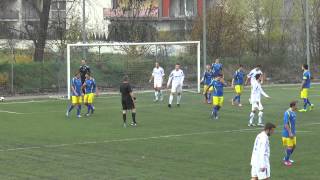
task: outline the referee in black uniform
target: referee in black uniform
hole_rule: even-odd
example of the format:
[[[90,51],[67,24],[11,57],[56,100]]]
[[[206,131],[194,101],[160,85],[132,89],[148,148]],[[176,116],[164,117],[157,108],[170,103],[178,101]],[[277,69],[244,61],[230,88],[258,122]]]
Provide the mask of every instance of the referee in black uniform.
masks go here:
[[[81,60],[81,65],[79,71],[80,73],[82,85],[84,83],[86,78],[85,76],[86,74],[90,74],[91,73],[90,68],[86,63],[86,62],[85,60]]]
[[[85,76],[86,74],[90,74],[91,73],[90,68],[86,63],[87,62],[83,59],[82,61],[81,59],[81,65],[79,69],[81,80],[82,84],[84,84],[86,78]],[[85,93],[85,91],[83,88],[83,93]]]
[[[126,127],[126,115],[128,110],[131,110],[132,117],[132,121],[134,121],[130,124],[133,126],[135,126],[137,125],[136,121],[136,117],[135,100],[136,99],[133,95],[132,89],[131,86],[128,81],[129,81],[128,76],[125,75],[123,78],[123,81],[120,86],[121,99],[123,111],[123,126]]]

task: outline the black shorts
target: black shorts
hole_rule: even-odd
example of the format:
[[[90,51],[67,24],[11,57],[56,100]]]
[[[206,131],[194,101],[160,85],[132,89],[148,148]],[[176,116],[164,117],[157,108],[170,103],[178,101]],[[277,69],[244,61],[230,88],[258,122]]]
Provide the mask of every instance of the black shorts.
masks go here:
[[[122,106],[123,110],[131,110],[135,108],[135,106],[133,101],[130,97],[130,99],[122,99]]]

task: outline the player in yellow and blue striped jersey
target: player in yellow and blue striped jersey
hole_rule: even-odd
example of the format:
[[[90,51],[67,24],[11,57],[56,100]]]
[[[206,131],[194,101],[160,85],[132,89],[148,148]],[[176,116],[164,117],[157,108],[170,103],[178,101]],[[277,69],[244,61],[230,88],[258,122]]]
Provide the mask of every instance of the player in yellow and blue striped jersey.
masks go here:
[[[71,100],[71,106],[70,104],[66,113],[66,116],[69,117],[69,114],[76,105],[77,107],[77,117],[79,118],[81,117],[80,113],[81,113],[82,93],[82,84],[80,76],[80,72],[78,72],[74,75],[76,76],[72,78],[71,85],[71,95],[72,93]]]
[[[284,165],[289,166],[291,166],[293,162],[293,160],[290,160],[290,156],[291,156],[293,152],[296,147],[296,127],[295,129],[296,121],[296,115],[295,111],[297,111],[297,103],[298,102],[294,101],[290,103],[290,107],[284,114],[284,120],[283,118],[284,126],[282,132],[282,141],[283,145],[286,149],[286,154],[283,160]]]
[[[206,103],[210,104],[211,102],[211,96],[213,89],[213,87],[208,88],[210,87],[209,86],[213,78],[213,71],[211,69],[211,65],[209,64],[206,65],[206,70],[203,75],[203,77],[201,81],[204,85],[203,92],[203,94],[205,98],[205,103]]]
[[[86,79],[83,85],[83,87],[85,90],[84,100],[84,104],[86,105],[88,110],[87,111],[86,116],[89,116],[91,111],[92,112],[93,112],[93,108],[92,105],[94,97],[93,88],[94,90],[94,84],[95,82],[91,79],[90,74],[87,74],[85,75]]]
[[[233,76],[232,83],[232,87],[234,87],[236,95],[232,100],[232,104],[233,106],[236,101],[238,104],[238,106],[242,106],[241,102],[240,101],[241,95],[243,90],[244,78],[245,74],[243,70],[243,66],[240,64],[238,69],[235,72]]]
[[[213,106],[211,114],[211,118],[214,119],[218,119],[218,112],[223,105],[224,99],[223,94],[223,90],[224,86],[226,86],[224,79],[222,74],[220,74],[214,79],[213,79],[208,88],[213,87],[213,94],[212,92],[213,99],[212,104],[213,102]]]
[[[299,110],[299,112],[306,112],[307,110],[307,106],[309,106],[309,110],[312,110],[314,107],[313,103],[312,105],[309,99],[309,90],[311,86],[311,74],[309,70],[309,68],[307,64],[303,64],[305,65],[302,65],[303,75],[303,80],[301,86],[301,90],[300,95],[304,102],[304,106],[303,109]]]

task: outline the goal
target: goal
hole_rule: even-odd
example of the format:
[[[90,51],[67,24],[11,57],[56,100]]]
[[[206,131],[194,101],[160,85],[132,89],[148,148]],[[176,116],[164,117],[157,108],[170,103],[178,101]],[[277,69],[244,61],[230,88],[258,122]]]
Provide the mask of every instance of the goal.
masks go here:
[[[200,93],[200,41],[183,41],[179,42],[155,42],[133,43],[127,43],[119,42],[109,43],[67,44],[67,89],[68,99],[70,99],[71,79],[74,73],[79,70],[80,62],[83,58],[83,51],[85,51],[86,61],[90,68],[93,76],[96,80],[100,92],[107,93],[118,92],[120,83],[123,75],[128,75],[131,83],[135,91],[139,91],[143,92],[152,90],[153,86],[149,81],[155,62],[159,62],[161,67],[163,67],[165,71],[165,78],[163,86],[165,88],[169,73],[174,69],[176,63],[181,63],[181,69],[185,72],[184,90],[194,92]]]

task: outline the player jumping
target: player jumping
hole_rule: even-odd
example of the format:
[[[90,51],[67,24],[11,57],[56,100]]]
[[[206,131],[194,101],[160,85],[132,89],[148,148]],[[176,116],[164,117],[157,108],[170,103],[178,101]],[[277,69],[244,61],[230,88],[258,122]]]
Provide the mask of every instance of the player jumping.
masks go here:
[[[153,69],[152,75],[149,81],[151,84],[152,78],[154,81],[154,87],[155,95],[154,102],[157,102],[158,100],[163,101],[163,95],[161,90],[163,81],[163,78],[165,74],[164,71],[165,70],[161,67],[160,66],[158,62],[157,63],[156,61],[155,66]]]
[[[264,126],[263,121],[263,107],[261,101],[261,94],[266,97],[269,98],[270,98],[264,91],[261,86],[262,76],[261,74],[256,74],[255,77],[256,81],[251,81],[253,82],[252,87],[251,94],[251,98],[250,96],[252,106],[252,110],[250,114],[250,118],[248,126],[255,126],[255,124],[253,123],[255,116],[255,115],[258,111],[258,126]]]
[[[222,74],[222,67],[223,67],[221,63],[220,64],[220,59],[216,59],[214,63],[211,64],[213,65],[211,65],[214,76],[215,77],[216,77],[221,74]]]
[[[312,110],[314,107],[313,103],[312,105],[309,99],[308,92],[311,86],[311,74],[309,70],[309,68],[307,64],[303,64],[305,65],[302,65],[303,75],[303,80],[301,86],[301,91],[300,95],[304,102],[304,106],[303,109],[299,110],[299,112],[306,112],[307,110],[307,106],[309,106],[309,110]]]
[[[80,76],[80,72],[77,72],[73,78],[71,82],[71,94],[72,92],[71,100],[71,104],[68,109],[66,113],[66,116],[69,117],[69,114],[76,105],[77,107],[77,117],[79,118],[81,117],[80,113],[81,113],[82,93],[82,84]]]
[[[181,96],[183,84],[184,78],[184,74],[182,70],[180,68],[180,64],[176,62],[175,69],[170,73],[169,78],[167,83],[167,87],[168,89],[170,85],[172,80],[172,86],[170,95],[169,100],[168,107],[171,108],[173,99],[173,97],[177,92],[177,105],[179,108],[180,104]]]
[[[293,162],[293,160],[290,160],[290,156],[291,156],[296,146],[296,131],[295,127],[296,121],[296,113],[295,113],[297,110],[297,103],[298,102],[294,101],[290,103],[290,107],[284,114],[284,126],[282,132],[282,139],[283,145],[285,148],[286,155],[285,156],[283,159],[283,162],[285,166],[291,166]]]
[[[209,64],[207,64],[206,67],[206,71],[205,71],[202,79],[201,82],[204,83],[203,94],[205,98],[205,103],[206,103],[210,104],[211,102],[211,96],[213,89],[213,87],[208,88],[210,87],[209,86],[213,78],[213,73],[211,69],[211,65]]]
[[[263,75],[263,72],[261,70],[261,65],[257,65],[254,69],[253,68],[247,76],[247,78],[245,82],[245,85],[248,85],[248,81],[250,80],[251,92],[252,90],[252,84],[256,81],[255,76],[258,74]],[[263,79],[262,77],[261,84],[263,84]],[[251,100],[249,97],[249,101],[251,105]]]
[[[241,94],[243,90],[244,79],[245,73],[243,71],[243,66],[241,65],[240,64],[238,70],[235,71],[232,81],[232,87],[234,87],[236,94],[236,95],[232,100],[232,104],[233,106],[236,101],[238,104],[238,106],[242,106],[242,103],[241,105],[240,100]]]

